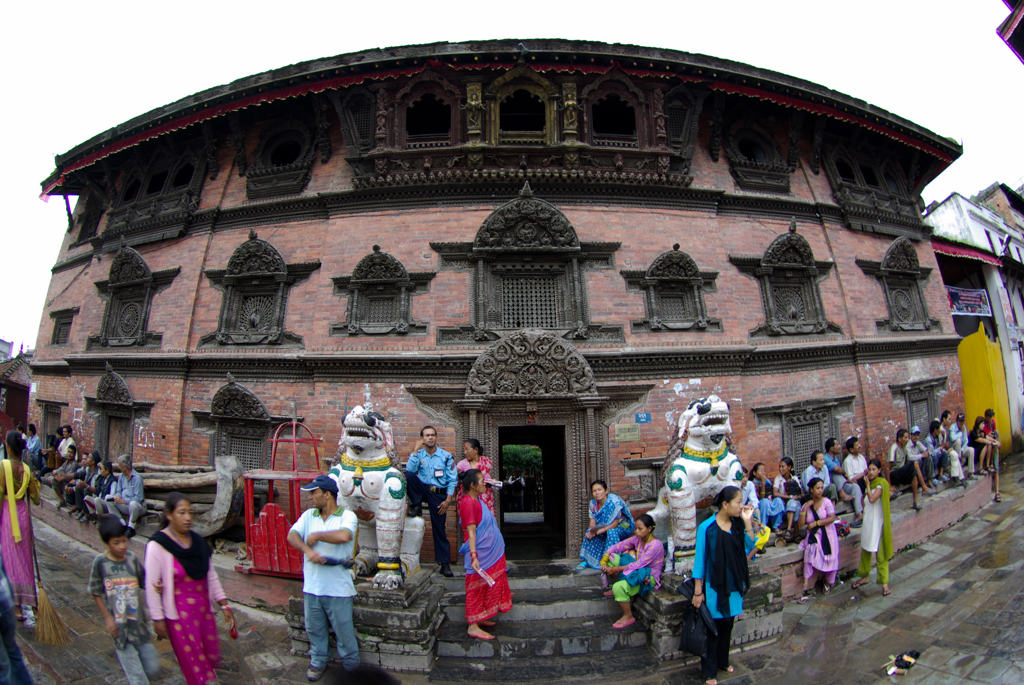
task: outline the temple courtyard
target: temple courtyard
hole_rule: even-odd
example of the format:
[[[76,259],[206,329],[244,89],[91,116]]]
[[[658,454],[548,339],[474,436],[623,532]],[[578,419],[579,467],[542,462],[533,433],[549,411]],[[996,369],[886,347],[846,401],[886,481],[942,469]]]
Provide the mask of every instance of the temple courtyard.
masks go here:
[[[1024,532],[1020,481],[1024,476],[1019,455],[1004,464],[1002,478],[1003,503],[992,503],[910,549],[903,549],[891,563],[892,596],[884,597],[874,582],[854,592],[849,577],[830,594],[803,604],[788,598],[783,613],[783,634],[774,644],[734,654],[735,673],[719,681],[739,685],[775,683],[858,684],[882,683],[1024,683]],[[71,646],[57,648],[39,644],[25,628],[19,628],[19,640],[37,683],[120,684],[125,682],[99,614],[86,589],[93,550],[39,521],[37,527],[41,565],[48,593],[74,635]],[[221,640],[225,653],[219,674],[223,683],[304,683],[307,658],[292,655],[287,623],[281,615],[238,606],[240,634],[238,641]],[[633,650],[618,653],[637,665],[635,682],[647,685],[698,685],[701,681],[696,665],[646,663]],[[617,658],[615,652],[561,658],[559,677],[563,681],[621,682],[621,664],[607,681],[601,679],[607,660]],[[479,671],[475,682],[518,682],[534,665],[531,658],[469,659],[465,667]],[[919,663],[905,676],[885,677],[883,667],[892,655],[911,649],[921,651]],[[157,642],[169,676],[155,682],[167,684],[183,682],[167,642]],[[433,677],[397,673],[402,683],[441,683],[437,668]],[[602,619],[579,619],[581,636]],[[322,683],[346,682],[334,667]]]

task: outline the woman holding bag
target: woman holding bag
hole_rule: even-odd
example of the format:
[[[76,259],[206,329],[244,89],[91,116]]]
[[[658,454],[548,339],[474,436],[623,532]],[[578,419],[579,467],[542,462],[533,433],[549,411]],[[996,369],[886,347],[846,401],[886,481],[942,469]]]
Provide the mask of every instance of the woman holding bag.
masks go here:
[[[742,505],[742,491],[733,485],[721,489],[712,502],[718,512],[699,526],[697,531],[693,573],[695,584],[693,607],[699,609],[706,601],[717,630],[717,636],[708,631],[706,652],[701,658],[702,672],[706,685],[717,685],[717,674],[720,669],[730,673],[735,670],[729,664],[729,652],[734,618],[743,611],[743,597],[750,588],[747,554],[755,548],[753,533],[753,507]]]

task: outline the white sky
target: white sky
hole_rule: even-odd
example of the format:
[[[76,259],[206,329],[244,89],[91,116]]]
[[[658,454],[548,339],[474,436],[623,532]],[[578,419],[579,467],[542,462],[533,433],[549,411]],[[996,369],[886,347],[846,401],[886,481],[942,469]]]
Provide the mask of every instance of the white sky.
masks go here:
[[[940,200],[955,190],[969,196],[997,180],[1016,186],[1024,174],[1024,138],[1018,134],[1024,111],[1024,67],[995,33],[1008,11],[1000,0],[957,1],[865,0],[851,4],[792,0],[711,2],[561,3],[531,0],[503,3],[472,2],[331,2],[257,3],[181,0],[160,3],[81,1],[6,4],[0,63],[6,64],[2,115],[6,139],[0,186],[5,218],[0,227],[4,258],[0,271],[0,338],[34,348],[50,275],[67,225],[62,198],[39,201],[40,182],[54,170],[54,156],[127,119],[206,88],[300,61],[371,48],[435,42],[506,38],[567,38],[670,48],[734,60],[806,79],[875,104],[940,134],[964,142],[965,154],[925,189],[925,201]]]

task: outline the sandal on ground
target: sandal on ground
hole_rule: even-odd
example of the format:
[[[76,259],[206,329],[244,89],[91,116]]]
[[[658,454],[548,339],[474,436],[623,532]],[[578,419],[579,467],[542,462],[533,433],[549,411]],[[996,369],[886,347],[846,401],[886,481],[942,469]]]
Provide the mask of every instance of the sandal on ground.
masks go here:
[[[827,583],[824,583],[823,586],[823,593],[826,595],[830,594],[833,586]]]
[[[614,592],[610,590],[607,591],[603,593],[604,598],[605,597],[612,597],[614,596]]]
[[[470,633],[466,633],[472,638],[479,639],[479,640],[488,641],[494,640],[497,638],[493,635],[489,634],[479,635],[475,635]]]
[[[706,685],[718,685],[718,683],[717,679],[709,679],[704,681]]]
[[[864,586],[869,582],[869,578],[863,578],[853,582],[851,586],[854,590]]]
[[[584,570],[590,567],[588,565],[586,562],[582,562],[576,566],[574,570]]]
[[[798,603],[803,604],[813,599],[814,589],[805,590],[802,595],[798,601]]]
[[[997,503],[1001,503],[1001,496],[998,494],[996,494],[994,498],[994,502]]]
[[[885,590],[883,589],[882,595],[884,596],[888,596],[892,593],[891,589],[889,590]]]
[[[912,506],[912,508],[916,511],[920,511],[924,508],[919,504],[915,502]]]
[[[635,623],[635,618],[632,618],[627,621],[623,622],[622,618],[611,626],[616,629],[623,629],[629,627]]]
[[[735,672],[735,668],[731,665],[724,669],[727,673],[731,673],[730,674]]]

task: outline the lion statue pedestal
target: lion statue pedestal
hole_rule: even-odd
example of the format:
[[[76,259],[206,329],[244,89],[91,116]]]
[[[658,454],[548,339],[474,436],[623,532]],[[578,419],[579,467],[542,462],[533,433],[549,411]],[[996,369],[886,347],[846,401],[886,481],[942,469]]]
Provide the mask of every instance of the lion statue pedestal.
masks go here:
[[[668,459],[663,467],[664,486],[659,493],[657,506],[650,514],[660,528],[667,520],[671,523],[670,548],[675,553],[666,558],[666,570],[689,574],[692,570],[696,540],[697,518],[697,502],[716,495],[726,486],[733,485],[738,487],[742,477],[742,468],[736,455],[728,451],[725,437],[731,433],[730,412],[728,404],[715,395],[691,401],[679,420],[677,438],[683,442],[681,453],[675,459]]]
[[[404,578],[417,573],[420,565],[419,557],[425,529],[423,519],[418,517],[406,518],[406,476],[399,470],[391,426],[381,414],[356,406],[345,418],[339,444],[337,463],[329,472],[339,487],[338,505],[355,512],[359,519],[358,546],[354,569],[357,575],[366,575],[377,569],[372,584],[377,589],[393,590],[403,586]]]

